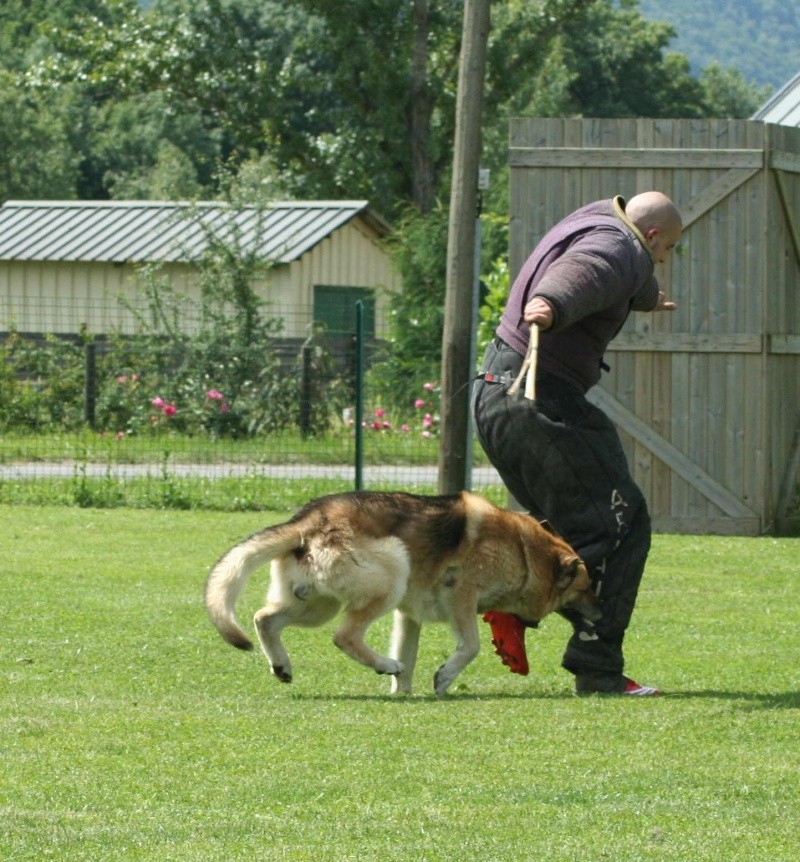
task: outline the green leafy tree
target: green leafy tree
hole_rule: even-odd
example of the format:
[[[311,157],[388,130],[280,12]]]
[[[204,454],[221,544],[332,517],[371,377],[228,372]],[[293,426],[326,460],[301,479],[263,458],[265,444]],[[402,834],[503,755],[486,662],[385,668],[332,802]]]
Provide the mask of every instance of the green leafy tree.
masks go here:
[[[411,403],[423,382],[439,379],[438,358],[443,333],[446,268],[446,247],[449,216],[445,207],[438,205],[425,215],[413,206],[408,207],[393,238],[393,252],[403,279],[404,291],[393,297],[390,318],[390,335],[386,356],[376,364],[371,373],[371,386],[384,404],[395,406]]]
[[[167,199],[198,199],[213,181],[220,156],[219,132],[207,127],[198,112],[169,104],[162,92],[151,92],[119,101],[110,100],[92,109],[88,119],[87,154],[84,168],[86,177],[93,177],[101,197]]]
[[[44,58],[53,48],[47,33],[53,28],[68,30],[78,22],[90,16],[109,21],[119,16],[119,10],[126,10],[129,14],[137,10],[136,0],[4,0],[0,5],[0,65],[15,72],[21,72],[35,62]]]
[[[749,118],[766,101],[770,93],[770,87],[762,87],[746,82],[741,72],[732,68],[724,69],[717,63],[711,63],[700,72],[699,80],[702,91],[702,100],[705,111],[705,116],[723,118]]]
[[[0,68],[0,174],[0,201],[15,198],[33,198],[74,197],[79,175],[79,157],[70,144],[65,113],[51,107],[46,99],[29,94],[17,85],[15,78],[11,73]]]

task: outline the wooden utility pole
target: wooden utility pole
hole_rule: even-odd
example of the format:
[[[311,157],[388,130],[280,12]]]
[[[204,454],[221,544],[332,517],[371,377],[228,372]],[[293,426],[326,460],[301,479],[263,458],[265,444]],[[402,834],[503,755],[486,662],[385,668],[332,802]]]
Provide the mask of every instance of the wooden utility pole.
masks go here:
[[[487,46],[490,21],[490,0],[465,0],[457,97],[452,186],[449,219],[446,288],[441,377],[441,434],[438,489],[441,494],[456,493],[466,487],[469,422],[469,386],[473,371],[470,365],[470,352],[474,266],[475,225],[478,201],[478,178],[481,142],[481,125]]]

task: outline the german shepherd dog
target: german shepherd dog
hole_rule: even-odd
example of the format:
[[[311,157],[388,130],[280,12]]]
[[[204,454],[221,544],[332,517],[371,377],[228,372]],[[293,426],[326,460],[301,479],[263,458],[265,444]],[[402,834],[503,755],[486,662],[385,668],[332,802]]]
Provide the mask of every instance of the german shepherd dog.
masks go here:
[[[255,613],[254,622],[260,644],[276,678],[291,683],[292,667],[280,635],[286,626],[315,627],[329,621],[343,605],[344,618],[332,637],[335,645],[356,661],[393,678],[392,692],[410,693],[422,622],[449,622],[455,637],[456,649],[433,676],[434,691],[439,698],[479,652],[478,614],[490,610],[507,612],[533,624],[554,610],[573,609],[592,622],[601,617],[585,565],[569,546],[528,515],[501,509],[467,491],[453,496],[423,496],[404,493],[354,492],[323,496],[307,504],[287,522],[259,531],[228,551],[213,567],[206,582],[205,604],[212,621],[226,642],[245,650],[253,645],[235,619],[234,606],[251,572],[271,561],[271,578],[265,606]],[[390,658],[373,650],[363,641],[369,625],[392,609],[395,613]]]

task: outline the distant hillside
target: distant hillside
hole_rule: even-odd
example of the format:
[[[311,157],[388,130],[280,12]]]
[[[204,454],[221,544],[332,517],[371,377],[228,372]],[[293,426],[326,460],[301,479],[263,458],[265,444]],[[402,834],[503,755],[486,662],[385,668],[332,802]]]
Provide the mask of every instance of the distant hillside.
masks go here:
[[[669,22],[677,32],[677,37],[670,45],[671,49],[687,55],[695,73],[715,60],[725,67],[736,67],[748,82],[762,86],[771,84],[776,90],[800,72],[800,4],[795,0],[640,0],[640,8],[645,18]]]

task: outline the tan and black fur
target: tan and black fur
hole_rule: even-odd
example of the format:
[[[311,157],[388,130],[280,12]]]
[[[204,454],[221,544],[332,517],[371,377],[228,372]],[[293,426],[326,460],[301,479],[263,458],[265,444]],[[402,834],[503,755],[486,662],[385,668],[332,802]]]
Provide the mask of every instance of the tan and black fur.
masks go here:
[[[271,578],[265,606],[256,612],[254,620],[259,640],[275,676],[286,683],[292,680],[292,666],[280,636],[286,626],[315,627],[327,622],[343,607],[345,616],[333,636],[334,643],[350,657],[380,673],[393,675],[392,691],[410,693],[422,623],[449,622],[456,640],[456,649],[434,675],[434,691],[440,697],[479,650],[478,614],[490,610],[508,612],[533,622],[562,607],[576,610],[592,621],[601,616],[584,564],[570,547],[528,515],[498,508],[479,496],[465,492],[451,496],[422,496],[403,493],[352,492],[318,498],[305,506],[291,520],[258,532],[228,551],[213,567],[206,583],[205,602],[209,615],[225,641],[247,650],[253,646],[235,619],[235,603],[252,571],[271,561]],[[392,609],[396,614],[389,658],[373,650],[363,641],[369,625]]]

